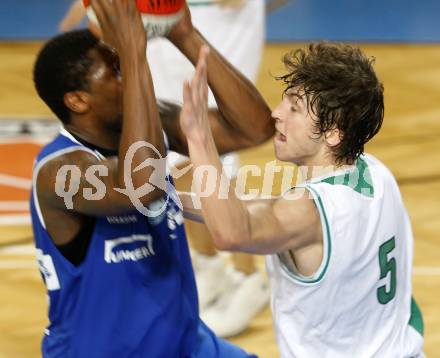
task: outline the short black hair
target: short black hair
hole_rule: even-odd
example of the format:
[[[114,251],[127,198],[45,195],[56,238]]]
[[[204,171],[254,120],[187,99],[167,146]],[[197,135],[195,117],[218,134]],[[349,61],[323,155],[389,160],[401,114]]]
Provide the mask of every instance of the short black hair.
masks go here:
[[[89,51],[99,45],[99,41],[89,30],[85,29],[65,33],[57,36],[48,41],[43,47],[38,55],[34,66],[33,75],[35,87],[40,97],[63,123],[68,123],[70,118],[70,112],[64,103],[64,95],[68,92],[78,90],[88,90],[88,84],[87,78],[91,66],[93,62],[89,55]]]
[[[316,125],[316,134],[321,135],[334,128],[341,130],[343,136],[339,145],[332,150],[337,162],[352,162],[364,152],[364,144],[372,138],[379,130],[383,122],[384,110],[383,85],[379,80],[373,68],[374,58],[367,57],[360,49],[344,44],[332,44],[327,42],[311,43],[307,49],[299,49],[285,55],[283,61],[289,73],[276,78],[283,80],[287,87],[285,91],[291,88],[296,88],[303,90],[312,111],[318,118]]]

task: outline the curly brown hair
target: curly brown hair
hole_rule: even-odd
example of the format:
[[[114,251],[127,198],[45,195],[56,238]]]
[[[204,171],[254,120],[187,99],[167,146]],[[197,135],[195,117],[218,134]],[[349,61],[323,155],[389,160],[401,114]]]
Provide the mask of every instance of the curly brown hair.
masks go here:
[[[286,54],[282,59],[289,73],[276,78],[284,81],[286,85],[285,91],[294,88],[304,92],[309,109],[317,116],[316,133],[319,137],[329,130],[336,128],[343,132],[340,144],[332,149],[337,162],[352,162],[363,153],[365,144],[379,131],[383,121],[384,112],[383,85],[378,79],[373,68],[374,58],[369,58],[359,49],[343,44],[332,44],[324,42],[310,44],[307,49],[299,49]]]

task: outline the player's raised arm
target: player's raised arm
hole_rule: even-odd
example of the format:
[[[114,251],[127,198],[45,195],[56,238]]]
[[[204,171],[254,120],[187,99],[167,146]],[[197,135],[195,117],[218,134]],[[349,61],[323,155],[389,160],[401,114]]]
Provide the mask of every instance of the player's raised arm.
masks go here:
[[[207,48],[202,47],[195,74],[191,82],[184,85],[184,104],[181,114],[180,122],[183,133],[187,136],[190,157],[195,169],[203,167],[209,167],[211,172],[216,174],[205,180],[196,176],[195,187],[210,186],[211,196],[201,195],[200,199],[204,220],[210,231],[217,248],[225,250],[239,251],[262,254],[274,253],[292,249],[297,249],[318,242],[322,236],[319,215],[314,203],[306,193],[295,200],[287,200],[280,198],[252,201],[247,203],[239,199],[233,190],[229,190],[226,199],[222,194],[222,168],[220,160],[211,131],[207,107],[207,61],[208,53]],[[184,208],[190,215],[198,216],[197,208],[191,206],[189,196],[182,195]]]
[[[70,7],[60,22],[58,26],[61,32],[65,32],[71,30],[80,24],[86,15],[86,12],[82,2],[82,0],[74,0]]]
[[[146,38],[139,12],[133,0],[125,1],[114,1],[110,3],[105,0],[93,0],[92,5],[101,25],[105,41],[116,48],[120,58],[123,98],[123,115],[122,130],[119,148],[119,182],[123,182],[124,171],[123,164],[130,146],[134,143],[141,141],[148,141],[164,158],[165,150],[162,128],[159,118],[150,70],[145,57]],[[157,157],[153,150],[143,145],[134,155],[130,170],[134,170],[147,159]],[[134,173],[136,184],[142,185],[151,173],[152,167],[147,167]],[[121,24],[114,24],[113,12],[117,12]],[[111,8],[112,3],[116,4]],[[125,6],[129,10],[124,10]]]
[[[218,111],[210,110],[208,116],[216,145],[220,153],[236,150],[262,143],[273,135],[274,129],[271,121],[270,110],[266,103],[253,84],[248,80],[211,46],[208,58],[209,65],[207,78],[218,105]],[[185,17],[173,28],[168,37],[181,52],[195,65],[202,46],[208,44],[201,34],[192,26],[189,11],[185,7]],[[182,146],[180,152],[187,151],[185,138],[180,138]]]
[[[132,199],[114,189],[125,189],[128,181],[132,184],[132,188],[136,189],[149,182],[157,184],[140,193],[134,194],[144,204],[157,199],[163,195],[165,179],[165,164],[158,159],[165,157],[165,145],[149,68],[145,57],[146,37],[140,17],[134,1],[115,0],[111,2],[104,0],[93,0],[92,5],[100,23],[104,42],[113,48],[115,53],[103,45],[97,45],[88,55],[93,63],[89,75],[89,92],[79,91],[68,92],[63,96],[67,106],[76,118],[65,125],[67,131],[93,143],[102,143],[115,144],[117,151],[117,157],[104,160],[98,160],[91,150],[87,151],[79,150],[65,154],[43,166],[38,174],[37,186],[39,197],[51,207],[66,209],[66,203],[55,189],[70,179],[78,194],[73,196],[73,210],[83,214],[114,214],[134,209]],[[94,179],[85,175],[88,169],[92,170],[89,174],[98,176],[106,195],[98,194],[99,199],[92,200],[83,191],[97,189],[90,184]],[[76,166],[77,170],[63,181],[62,175],[67,176],[69,165]],[[155,161],[155,165],[142,165],[146,160]]]

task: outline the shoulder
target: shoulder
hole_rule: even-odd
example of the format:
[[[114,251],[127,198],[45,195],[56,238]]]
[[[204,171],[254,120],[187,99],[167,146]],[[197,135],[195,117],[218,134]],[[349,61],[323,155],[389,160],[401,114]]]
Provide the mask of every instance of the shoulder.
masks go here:
[[[320,238],[320,232],[321,212],[319,202],[314,194],[309,188],[301,186],[293,188],[288,191],[282,196],[273,202],[273,213],[283,227],[294,234],[307,237],[311,244]]]
[[[66,165],[72,165],[82,167],[85,165],[90,165],[98,163],[101,159],[95,152],[85,147],[77,146],[73,146],[54,151],[47,155],[40,158],[36,163],[34,170],[34,176],[46,175],[55,169],[58,169]]]
[[[80,143],[65,129],[61,127],[59,134],[50,142],[43,147],[39,153],[36,159],[34,167],[40,167],[56,158],[68,157],[67,154],[76,152],[81,153],[87,152],[94,155],[96,158],[100,155],[91,149],[86,147]]]
[[[98,156],[89,149],[84,147],[77,146],[65,148],[54,152],[46,156],[36,163],[33,175],[33,185],[34,189],[42,199],[47,198],[52,198],[56,192],[54,190],[56,183],[61,181],[66,184],[68,178],[71,184],[72,183],[81,178],[83,172],[92,166],[100,163]]]

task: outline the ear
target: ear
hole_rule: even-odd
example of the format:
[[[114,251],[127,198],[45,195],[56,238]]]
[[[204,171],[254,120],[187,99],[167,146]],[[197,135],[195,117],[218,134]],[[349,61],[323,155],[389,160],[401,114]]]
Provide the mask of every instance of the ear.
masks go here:
[[[73,112],[79,114],[83,114],[89,110],[89,98],[86,92],[82,91],[71,91],[73,92],[68,92],[64,94],[64,104]]]
[[[328,146],[330,147],[334,147],[338,145],[339,145],[343,138],[343,132],[336,128],[333,129],[329,130],[325,133],[325,140]]]

